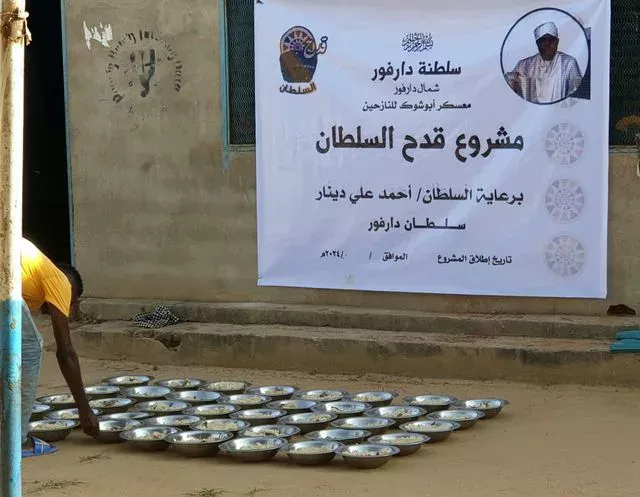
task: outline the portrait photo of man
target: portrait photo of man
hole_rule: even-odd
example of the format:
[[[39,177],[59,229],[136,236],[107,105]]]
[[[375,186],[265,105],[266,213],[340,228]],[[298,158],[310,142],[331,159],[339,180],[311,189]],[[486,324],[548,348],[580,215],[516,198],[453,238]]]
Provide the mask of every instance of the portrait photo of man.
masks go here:
[[[536,27],[533,34],[538,51],[535,55],[520,60],[511,72],[507,72],[504,76],[511,89],[528,102],[540,104],[547,104],[559,102],[569,97],[580,87],[583,77],[578,62],[574,57],[558,50],[560,36],[555,22],[546,22]]]

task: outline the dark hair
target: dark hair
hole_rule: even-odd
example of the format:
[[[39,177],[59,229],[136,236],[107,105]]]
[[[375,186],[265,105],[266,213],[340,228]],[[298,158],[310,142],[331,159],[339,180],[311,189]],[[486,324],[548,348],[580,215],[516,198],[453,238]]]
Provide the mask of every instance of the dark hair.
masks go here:
[[[84,291],[84,286],[82,278],[80,274],[77,269],[73,266],[65,263],[60,263],[56,265],[71,281],[76,288],[78,293],[78,298],[82,295]]]

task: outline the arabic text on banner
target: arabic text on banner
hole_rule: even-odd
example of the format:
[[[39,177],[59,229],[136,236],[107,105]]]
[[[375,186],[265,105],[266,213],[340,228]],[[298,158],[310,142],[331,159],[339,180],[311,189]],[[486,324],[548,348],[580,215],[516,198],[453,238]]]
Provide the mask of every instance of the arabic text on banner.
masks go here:
[[[259,285],[448,294],[601,298],[606,297],[610,0],[558,0],[550,4],[534,0],[493,0],[486,2],[415,0],[356,0],[348,3],[341,0],[264,0],[255,7],[258,229]]]

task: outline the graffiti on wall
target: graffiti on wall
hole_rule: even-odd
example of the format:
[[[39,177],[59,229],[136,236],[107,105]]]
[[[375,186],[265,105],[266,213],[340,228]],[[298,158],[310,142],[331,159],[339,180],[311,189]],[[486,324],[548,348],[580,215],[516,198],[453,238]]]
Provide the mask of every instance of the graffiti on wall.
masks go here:
[[[110,24],[106,24],[100,23],[100,24],[90,28],[85,21],[83,24],[83,28],[86,45],[88,50],[91,50],[91,42],[93,41],[98,43],[104,47],[110,48],[110,43],[113,39],[113,32]]]
[[[108,53],[109,61],[106,69],[112,94],[112,98],[115,103],[119,103],[125,99],[144,98],[151,94],[154,88],[163,85],[171,86],[176,93],[182,89],[183,65],[176,53],[170,44],[159,37],[152,31],[141,30],[136,32],[130,32],[123,35]]]

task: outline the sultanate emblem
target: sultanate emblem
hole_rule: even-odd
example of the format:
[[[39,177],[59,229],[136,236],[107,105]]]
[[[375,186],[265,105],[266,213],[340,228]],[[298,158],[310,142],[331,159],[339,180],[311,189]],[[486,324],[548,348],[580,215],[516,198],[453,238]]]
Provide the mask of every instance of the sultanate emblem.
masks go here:
[[[280,87],[280,92],[297,95],[313,93],[317,88],[313,80],[318,62],[318,56],[326,52],[328,37],[322,36],[319,45],[309,29],[301,26],[294,26],[285,32],[280,41],[280,67],[285,84]]]

